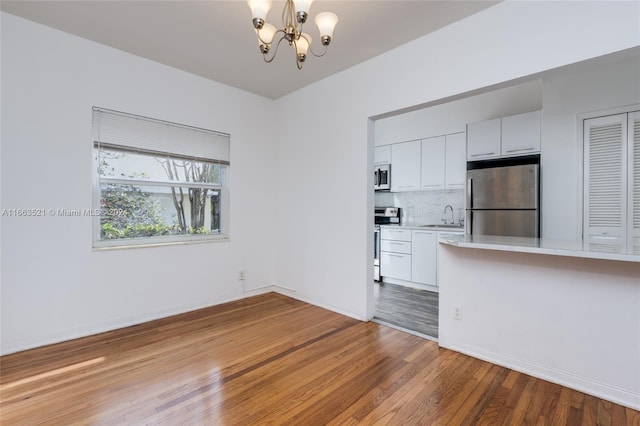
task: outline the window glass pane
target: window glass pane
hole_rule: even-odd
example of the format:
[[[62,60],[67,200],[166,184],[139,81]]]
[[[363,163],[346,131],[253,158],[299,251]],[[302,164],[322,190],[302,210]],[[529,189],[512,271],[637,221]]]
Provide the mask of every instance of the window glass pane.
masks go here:
[[[165,181],[169,180],[183,182],[198,182],[220,184],[220,164],[212,162],[178,159],[165,156],[158,156],[122,151],[99,149],[99,156],[98,171],[101,177],[116,178],[128,178]]]
[[[220,233],[220,189],[153,186],[145,186],[105,183],[100,186],[100,240],[108,240],[128,238],[155,237],[182,235],[207,235]]]

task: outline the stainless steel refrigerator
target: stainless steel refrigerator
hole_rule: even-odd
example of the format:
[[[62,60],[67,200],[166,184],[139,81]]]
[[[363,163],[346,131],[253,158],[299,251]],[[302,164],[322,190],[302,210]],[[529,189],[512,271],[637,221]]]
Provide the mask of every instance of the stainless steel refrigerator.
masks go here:
[[[539,164],[521,164],[502,166],[481,166],[467,171],[466,229],[468,234],[528,237],[540,237]]]

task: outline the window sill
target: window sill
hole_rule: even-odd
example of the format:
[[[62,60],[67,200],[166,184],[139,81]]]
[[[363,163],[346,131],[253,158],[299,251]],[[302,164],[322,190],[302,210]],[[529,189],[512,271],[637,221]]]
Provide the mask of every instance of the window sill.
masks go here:
[[[132,244],[112,245],[100,245],[92,247],[92,251],[96,252],[103,251],[107,251],[127,249],[135,249],[142,248],[159,247],[181,245],[185,245],[202,244],[224,242],[230,242],[229,236],[222,236],[218,238],[209,238],[180,241],[154,242]]]

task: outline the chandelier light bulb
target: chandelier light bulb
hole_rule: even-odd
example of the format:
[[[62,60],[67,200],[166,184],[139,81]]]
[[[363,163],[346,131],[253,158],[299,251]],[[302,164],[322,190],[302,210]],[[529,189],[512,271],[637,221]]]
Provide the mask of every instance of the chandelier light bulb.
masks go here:
[[[315,19],[315,22],[318,27],[322,40],[323,45],[328,45],[332,38],[334,29],[338,21],[338,16],[333,13],[329,12],[324,12],[318,14]]]
[[[296,48],[296,53],[299,55],[303,55],[306,57],[307,52],[309,48],[310,44],[312,40],[310,36],[306,33],[302,33],[299,39],[295,42]]]
[[[271,44],[277,31],[276,27],[268,23],[264,23],[263,27],[260,29],[254,29],[258,35],[260,44]]]
[[[294,0],[295,10],[298,23],[305,23],[313,0]]]
[[[266,19],[267,14],[270,9],[272,4],[271,0],[247,0],[252,13],[253,22],[255,29],[261,29],[263,26]]]

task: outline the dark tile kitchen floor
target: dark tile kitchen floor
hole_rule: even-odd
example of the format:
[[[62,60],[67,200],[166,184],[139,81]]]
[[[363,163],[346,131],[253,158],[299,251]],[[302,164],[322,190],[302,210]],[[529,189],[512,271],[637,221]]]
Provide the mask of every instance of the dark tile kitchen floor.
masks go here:
[[[426,291],[393,284],[374,282],[375,310],[374,319],[431,337],[438,339],[438,293]]]

